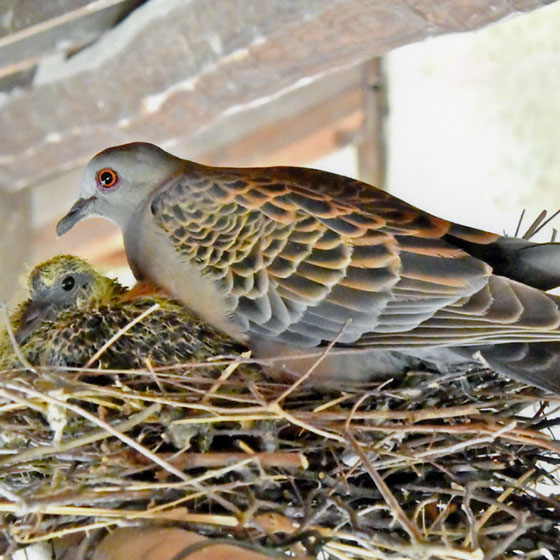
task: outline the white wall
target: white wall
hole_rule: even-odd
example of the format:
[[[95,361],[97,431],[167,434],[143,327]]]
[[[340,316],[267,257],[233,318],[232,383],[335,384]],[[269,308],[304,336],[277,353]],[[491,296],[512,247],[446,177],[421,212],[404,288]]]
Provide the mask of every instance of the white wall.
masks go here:
[[[390,114],[388,122],[388,187],[395,194],[424,209],[453,220],[495,231],[512,233],[521,210],[525,208],[532,219],[543,209],[556,210],[560,203],[560,2],[547,7],[476,32],[437,38],[398,49],[387,56]]]

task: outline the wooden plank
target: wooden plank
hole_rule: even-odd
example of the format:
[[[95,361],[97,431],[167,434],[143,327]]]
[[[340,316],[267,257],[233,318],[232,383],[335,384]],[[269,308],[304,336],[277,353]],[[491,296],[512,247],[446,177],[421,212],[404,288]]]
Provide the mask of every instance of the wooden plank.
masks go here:
[[[0,191],[0,302],[9,301],[21,290],[20,277],[25,270],[31,258],[32,233],[31,228],[30,193],[27,188],[18,192],[12,193]]]
[[[381,58],[377,58],[365,63],[362,67],[363,102],[364,106],[363,112],[364,118],[361,130],[360,138],[357,144],[357,151],[358,167],[360,179],[373,185],[381,187],[385,186],[386,160],[386,150],[384,124],[387,111],[387,86],[383,73]]]
[[[66,60],[55,61],[37,72],[34,87],[25,92],[14,92],[3,101],[0,122],[3,138],[0,154],[1,181],[5,188],[21,188],[72,166],[80,165],[94,153],[107,146],[141,138],[170,147],[191,139],[202,130],[273,102],[280,96],[318,78],[375,57],[392,48],[430,36],[481,27],[519,11],[528,11],[547,4],[547,0],[478,0],[474,2],[432,2],[413,0],[321,0],[293,1],[261,0],[248,10],[244,0],[153,0],[144,4],[92,46]]]
[[[138,0],[104,0],[92,1],[77,0],[59,3],[49,2],[30,2],[25,0],[10,7],[13,17],[6,17],[6,12],[0,12],[5,14],[1,21],[11,22],[9,27],[0,28],[5,34],[0,40],[0,78],[28,70],[45,58],[56,52],[71,53],[91,43],[116,24],[139,3]],[[9,34],[9,28],[14,30]],[[65,7],[69,11],[63,11]]]
[[[232,113],[223,118],[219,118],[185,138],[169,146],[172,151],[188,159],[196,159],[209,164],[220,165],[252,165],[273,153],[329,124],[354,112],[361,109],[361,72],[358,65],[319,78],[279,94],[268,102],[245,108],[241,111]]]
[[[33,261],[38,262],[46,260],[58,254],[74,254],[95,263],[103,262],[106,256],[122,250],[122,235],[118,227],[106,220],[99,218],[92,218],[81,223],[76,226],[71,236],[64,236],[57,239],[55,231],[56,222],[53,222],[36,233],[34,237]]]
[[[358,135],[363,115],[361,111],[355,111],[349,115],[318,130],[304,138],[289,144],[275,152],[263,156],[253,164],[263,166],[286,165],[304,165],[314,160],[322,158],[347,145]]]
[[[31,85],[35,71],[35,67],[31,68],[25,68],[21,70],[16,69],[8,74],[0,77],[0,92],[6,93],[15,88],[19,88],[21,89],[29,87]],[[3,71],[0,68],[0,73]]]
[[[75,20],[86,15],[126,1],[127,0],[59,0],[55,1],[19,0],[0,0],[0,12],[2,16],[0,20],[0,46],[15,42],[52,28]]]
[[[362,91],[357,87],[349,91],[323,100],[318,104],[284,120],[256,131],[233,143],[205,155],[202,159],[210,165],[254,166],[259,165],[302,165],[314,159],[320,158],[352,141],[359,131],[362,118]]]

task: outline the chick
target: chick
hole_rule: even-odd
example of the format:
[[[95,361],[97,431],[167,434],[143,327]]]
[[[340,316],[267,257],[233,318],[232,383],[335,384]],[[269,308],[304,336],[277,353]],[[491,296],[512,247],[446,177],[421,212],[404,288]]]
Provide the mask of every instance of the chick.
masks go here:
[[[205,361],[217,355],[234,355],[243,349],[240,345],[194,317],[180,304],[155,292],[151,286],[146,284],[127,290],[116,281],[100,274],[86,262],[74,256],[60,255],[38,266],[30,274],[28,282],[29,297],[14,312],[10,318],[10,323],[23,356],[33,365],[80,367],[86,365],[108,340],[142,314],[157,304],[157,308],[122,334],[90,365],[113,369],[131,369],[145,367],[148,360],[154,367],[190,361]],[[21,363],[8,336],[8,332],[6,328],[0,334],[0,369],[20,367]]]

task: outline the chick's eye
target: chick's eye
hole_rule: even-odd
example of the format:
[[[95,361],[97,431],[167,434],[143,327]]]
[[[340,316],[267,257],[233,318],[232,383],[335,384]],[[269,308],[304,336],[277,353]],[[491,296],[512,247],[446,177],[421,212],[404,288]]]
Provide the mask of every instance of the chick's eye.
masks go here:
[[[75,280],[73,276],[68,275],[62,279],[61,285],[63,290],[68,291],[72,290],[75,284]]]
[[[104,188],[109,188],[115,185],[118,179],[117,173],[113,170],[109,168],[101,169],[97,174],[97,181],[100,186]]]

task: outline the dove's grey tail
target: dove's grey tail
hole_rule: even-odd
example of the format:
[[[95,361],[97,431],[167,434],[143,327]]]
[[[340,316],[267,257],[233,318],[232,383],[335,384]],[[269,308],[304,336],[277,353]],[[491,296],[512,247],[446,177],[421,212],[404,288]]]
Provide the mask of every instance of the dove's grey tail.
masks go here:
[[[447,237],[448,241],[454,245],[461,248],[472,256],[484,261],[492,267],[495,275],[503,276],[541,290],[547,290],[560,286],[560,243],[536,243],[528,240],[512,237],[503,236],[491,243],[487,244],[466,240],[455,236],[451,233]]]
[[[498,372],[529,384],[560,395],[560,342],[549,342],[498,344],[481,348],[480,353],[490,367]]]
[[[543,341],[541,342],[517,342],[484,346],[479,349],[480,354],[492,369],[498,372],[531,385],[560,395],[560,341]],[[549,298],[560,308],[560,296],[548,294]],[[560,251],[558,243],[552,251]]]
[[[560,243],[535,243],[529,240],[503,236],[490,243],[481,243],[455,236],[452,230],[448,236],[449,242],[461,248],[472,256],[481,259],[491,266],[495,275],[502,276],[540,290],[549,290],[560,285]],[[490,367],[499,372],[537,387],[560,394],[560,342],[548,342],[512,343],[488,345],[480,348],[480,353]],[[560,298],[550,295],[551,298],[560,309]],[[536,307],[530,306],[538,313]]]

